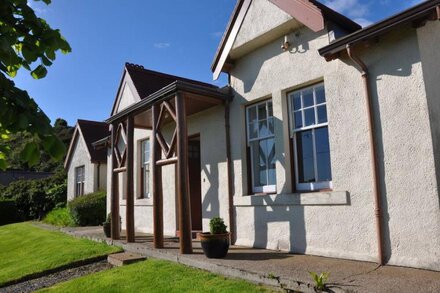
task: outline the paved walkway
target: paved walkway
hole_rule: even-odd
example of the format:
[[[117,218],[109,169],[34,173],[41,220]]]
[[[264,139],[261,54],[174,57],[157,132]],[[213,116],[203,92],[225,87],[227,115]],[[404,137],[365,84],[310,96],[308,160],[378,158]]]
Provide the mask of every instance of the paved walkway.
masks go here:
[[[207,270],[227,276],[241,278],[254,282],[304,292],[315,292],[308,271],[321,272],[330,272],[329,284],[334,292],[440,292],[440,272],[390,266],[381,267],[373,263],[312,256],[287,254],[283,252],[232,246],[226,258],[222,259],[207,259],[203,254],[198,241],[193,241],[194,255],[179,255],[178,250],[178,238],[166,238],[164,249],[153,249],[151,235],[137,235],[135,243],[127,244],[124,240],[114,241],[105,237],[102,231],[102,227],[87,227],[85,228],[65,228],[61,231],[77,237],[87,238],[97,241],[106,241],[107,243],[123,247],[126,251],[140,254],[150,257],[169,260],[198,268]]]

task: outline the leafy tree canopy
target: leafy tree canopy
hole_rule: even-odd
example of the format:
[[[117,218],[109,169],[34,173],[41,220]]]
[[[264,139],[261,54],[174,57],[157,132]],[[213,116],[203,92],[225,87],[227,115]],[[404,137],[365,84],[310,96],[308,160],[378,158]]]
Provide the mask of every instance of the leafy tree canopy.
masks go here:
[[[63,170],[63,162],[50,157],[43,149],[40,139],[37,136],[36,140],[30,133],[24,131],[10,134],[8,140],[0,140],[0,148],[5,147],[9,147],[10,149],[6,162],[8,168],[13,169],[33,171],[51,172],[55,172],[59,170]],[[74,127],[68,126],[67,122],[64,119],[58,118],[55,122],[53,129],[55,134],[63,143],[66,148],[69,146],[74,131]],[[26,146],[30,142],[36,142],[40,148],[40,161],[36,164],[31,166],[25,161],[21,159],[21,154]]]
[[[31,76],[36,79],[44,78],[47,73],[47,67],[51,66],[56,57],[56,52],[69,53],[71,49],[68,43],[63,37],[58,29],[52,29],[44,19],[37,17],[33,9],[29,7],[26,0],[0,0],[0,141],[8,140],[12,134],[24,131],[31,137],[19,155],[31,167],[39,162],[42,149],[52,157],[58,160],[62,159],[66,149],[61,140],[55,135],[54,130],[50,124],[50,120],[26,91],[16,87],[11,78],[15,77],[18,71],[23,68],[30,72]],[[0,169],[5,169],[7,165],[7,157],[12,149],[3,143],[0,147]],[[40,0],[49,5],[51,0]]]

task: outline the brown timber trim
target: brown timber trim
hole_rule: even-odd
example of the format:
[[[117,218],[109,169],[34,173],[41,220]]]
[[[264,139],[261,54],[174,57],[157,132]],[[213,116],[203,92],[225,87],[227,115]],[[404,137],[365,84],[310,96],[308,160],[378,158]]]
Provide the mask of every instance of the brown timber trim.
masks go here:
[[[126,172],[127,168],[125,167],[119,167],[121,168],[117,168],[113,169],[113,172],[118,173]]]
[[[234,185],[233,178],[233,164],[231,154],[230,130],[230,108],[229,101],[225,101],[225,128],[226,152],[227,168],[228,190],[228,200],[229,218],[230,240],[233,245],[236,240],[235,222],[235,218],[233,198],[233,183]]]
[[[111,230],[111,236],[112,240],[116,240],[120,239],[120,223],[119,204],[118,179],[118,173],[114,172],[113,168],[116,162],[115,147],[115,140],[116,136],[115,134],[116,126],[111,124],[111,154],[112,158],[110,167],[112,171],[111,174],[111,187],[110,191],[111,203],[111,217],[112,221]]]
[[[135,242],[134,212],[134,177],[133,170],[134,162],[133,164],[134,156],[134,120],[132,115],[129,115],[127,119],[127,145],[126,154],[127,152],[126,167],[127,171],[126,172],[127,179],[126,190],[126,228],[127,242],[130,243]]]
[[[370,81],[370,77],[367,65],[357,56],[353,52],[353,50],[350,45],[347,45],[346,50],[349,57],[360,69],[361,71],[364,87],[366,106],[367,107],[370,144],[371,166],[373,170],[373,181],[374,203],[375,208],[376,230],[377,234],[378,256],[378,263],[384,266],[383,244],[382,219],[381,204],[382,197],[379,182],[379,170],[377,160],[377,154],[376,147],[377,147],[375,131],[375,120],[373,110],[373,104],[371,94]]]
[[[329,61],[338,58],[338,53],[346,50],[347,44],[353,45],[369,39],[374,38],[391,30],[397,26],[416,21],[420,21],[420,19],[428,19],[440,4],[440,0],[432,0],[423,2],[411,8],[368,27],[341,38],[326,46],[318,50],[320,55],[324,57]]]
[[[152,160],[151,164],[153,181],[152,187],[153,199],[153,210],[154,248],[164,248],[163,223],[163,204],[162,181],[162,172],[161,167],[157,165],[157,161],[159,161],[161,157],[161,150],[156,136],[157,132],[156,123],[159,117],[159,107],[157,104],[153,104],[152,109],[152,124],[153,126],[151,138],[152,150]]]
[[[232,99],[232,96],[229,94],[221,92],[219,88],[215,87],[210,87],[201,85],[197,85],[182,81],[176,81],[161,89],[138,102],[128,107],[108,118],[105,122],[109,123],[121,122],[119,121],[125,120],[129,113],[135,116],[155,104],[171,98],[179,91],[181,92],[192,93],[200,95],[205,95],[211,98],[217,99],[221,102]]]
[[[175,98],[175,104],[177,120],[176,122],[177,134],[177,154],[178,158],[177,165],[177,188],[178,210],[178,218],[180,234],[179,241],[180,239],[180,254],[192,254],[192,237],[191,214],[188,166],[188,142],[185,99],[181,92],[177,92]]]
[[[162,166],[167,165],[174,164],[178,162],[178,157],[173,157],[171,158],[163,159],[156,161],[156,165],[158,166]]]

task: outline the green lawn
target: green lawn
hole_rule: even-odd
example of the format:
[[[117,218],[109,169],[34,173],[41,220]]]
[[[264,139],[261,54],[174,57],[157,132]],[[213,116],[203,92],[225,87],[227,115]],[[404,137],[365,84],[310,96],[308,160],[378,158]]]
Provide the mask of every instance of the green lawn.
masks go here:
[[[266,288],[249,283],[245,281],[233,279],[229,279],[204,271],[191,268],[166,261],[149,259],[149,260],[138,263],[101,272],[58,284],[51,288],[45,289],[37,292],[59,292],[66,293],[70,292],[74,293],[79,292],[178,292],[266,292],[273,292]]]
[[[3,226],[0,226],[0,285],[10,281],[19,279],[27,275],[40,272],[58,267],[72,262],[105,255],[119,251],[119,248],[109,246],[105,244],[82,239],[77,239],[59,232],[49,231],[35,226],[30,223],[21,223]]]

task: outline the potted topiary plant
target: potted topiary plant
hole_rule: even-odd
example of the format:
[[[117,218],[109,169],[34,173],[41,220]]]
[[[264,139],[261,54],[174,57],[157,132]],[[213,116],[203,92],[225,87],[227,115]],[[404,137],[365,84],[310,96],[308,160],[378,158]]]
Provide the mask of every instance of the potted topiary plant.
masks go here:
[[[110,212],[107,216],[106,221],[102,223],[103,225],[103,230],[106,236],[107,237],[111,237],[111,214]]]
[[[229,248],[229,241],[230,233],[227,232],[227,227],[224,223],[223,219],[219,217],[215,217],[211,219],[209,224],[210,228],[210,232],[199,233],[200,242],[205,255],[209,258],[222,258],[226,256]]]

